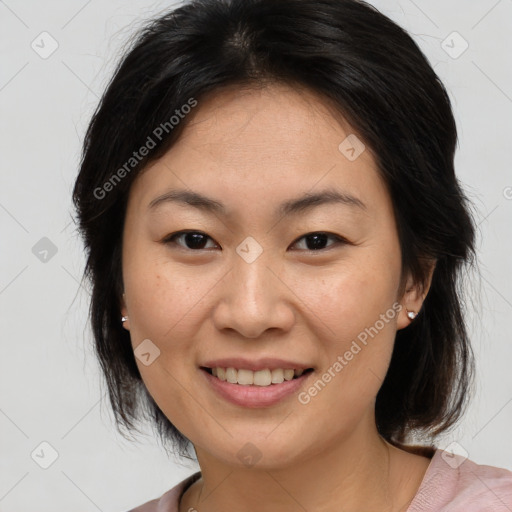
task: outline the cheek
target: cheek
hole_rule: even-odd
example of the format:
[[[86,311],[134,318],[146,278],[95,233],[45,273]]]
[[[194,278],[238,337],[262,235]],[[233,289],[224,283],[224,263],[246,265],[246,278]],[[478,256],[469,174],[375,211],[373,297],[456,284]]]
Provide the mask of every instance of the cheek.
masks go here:
[[[373,325],[395,302],[400,270],[396,261],[392,262],[369,255],[360,254],[352,260],[347,260],[320,275],[318,269],[304,270],[294,276],[289,276],[290,287],[301,301],[304,314],[303,318],[314,324],[314,332],[318,333],[317,338],[330,344],[342,344],[355,337],[364,329]],[[392,310],[388,316],[396,316]]]
[[[137,357],[136,362],[143,381],[149,393],[164,413],[181,432],[189,432],[193,430],[193,425],[200,424],[205,420],[200,417],[205,411],[199,407],[191,406],[196,399],[193,391],[195,387],[195,346],[193,341],[197,336],[197,330],[204,315],[205,295],[218,279],[208,278],[190,270],[171,268],[170,264],[156,261],[148,258],[145,265],[139,267],[139,272],[134,265],[126,285],[126,294],[130,296],[130,335],[134,351],[143,340],[150,340],[158,355],[150,365],[146,365]]]
[[[209,271],[199,266],[186,266],[173,264],[164,256],[149,253],[145,255],[141,251],[140,255],[133,255],[132,260],[126,263],[125,278],[125,287],[126,293],[130,298],[130,316],[132,337],[154,339],[162,343],[166,340],[173,340],[173,348],[179,349],[180,342],[189,331],[191,325],[197,322],[204,303],[202,299],[213,286],[218,279]]]
[[[398,306],[395,300],[399,273],[398,263],[376,258],[362,257],[352,263],[345,262],[343,269],[337,269],[328,276],[313,280],[306,275],[295,283],[300,290],[310,324],[309,329],[314,332],[321,356],[321,366],[317,378],[321,380],[308,391],[303,401],[311,400],[310,407],[320,415],[327,407],[335,409],[347,419],[347,425],[352,425],[373,402],[387,371],[394,344]]]

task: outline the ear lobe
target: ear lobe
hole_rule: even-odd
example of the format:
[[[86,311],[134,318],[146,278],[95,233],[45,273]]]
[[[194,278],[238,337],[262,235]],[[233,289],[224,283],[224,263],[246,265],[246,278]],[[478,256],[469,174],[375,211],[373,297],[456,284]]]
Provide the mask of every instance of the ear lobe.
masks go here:
[[[402,310],[400,311],[397,322],[397,329],[405,328],[413,322],[420,311],[432,283],[432,279],[436,264],[436,260],[431,260],[427,263],[428,267],[428,271],[424,282],[415,282],[411,275],[408,275],[404,293],[401,299]]]

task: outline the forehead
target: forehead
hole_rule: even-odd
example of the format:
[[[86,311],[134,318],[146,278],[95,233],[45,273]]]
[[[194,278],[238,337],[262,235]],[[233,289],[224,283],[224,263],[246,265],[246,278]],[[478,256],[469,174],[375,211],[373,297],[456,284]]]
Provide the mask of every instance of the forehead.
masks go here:
[[[342,151],[355,135],[351,127],[327,100],[306,89],[280,84],[275,84],[261,88],[247,89],[232,87],[211,93],[202,99],[191,113],[180,137],[163,157],[149,165],[132,186],[139,202],[148,205],[155,197],[170,187],[188,188],[209,196],[228,197],[242,205],[246,201],[281,202],[285,198],[334,186],[355,196],[362,195],[383,194],[384,188],[373,157],[368,147],[355,159],[349,159]]]
[[[273,157],[280,152],[287,155],[289,160],[296,160],[311,153],[312,146],[336,154],[341,136],[345,137],[354,131],[336,110],[332,102],[303,87],[283,84],[273,84],[258,88],[242,88],[231,86],[209,94],[199,102],[198,108],[194,111],[177,145],[194,145],[214,158],[222,158],[237,151],[241,159],[246,155],[253,156],[256,150],[262,158]]]

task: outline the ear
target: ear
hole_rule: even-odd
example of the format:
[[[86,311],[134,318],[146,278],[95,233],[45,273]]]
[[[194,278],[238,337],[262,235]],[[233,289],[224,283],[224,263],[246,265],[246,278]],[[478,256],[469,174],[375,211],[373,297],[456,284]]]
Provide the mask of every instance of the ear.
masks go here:
[[[397,329],[402,329],[414,322],[414,318],[409,318],[408,313],[412,312],[416,314],[416,315],[420,313],[421,308],[430,288],[437,260],[429,260],[425,263],[428,269],[424,282],[417,282],[413,280],[412,276],[408,274],[403,294],[399,301],[402,307],[399,313],[397,321]]]
[[[127,317],[127,318],[123,323],[122,321],[122,325],[126,330],[130,330],[128,312],[125,299],[125,293],[122,294],[122,295],[120,307],[122,317]]]

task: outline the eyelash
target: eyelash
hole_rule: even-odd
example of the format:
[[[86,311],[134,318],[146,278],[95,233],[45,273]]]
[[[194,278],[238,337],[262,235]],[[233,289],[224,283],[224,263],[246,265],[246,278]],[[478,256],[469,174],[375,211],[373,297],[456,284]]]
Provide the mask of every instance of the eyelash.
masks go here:
[[[316,250],[312,249],[303,249],[309,253],[316,252],[321,252],[326,251],[337,245],[346,245],[350,243],[342,237],[328,232],[319,231],[317,232],[311,232],[301,236],[292,244],[295,245],[299,241],[310,236],[317,235],[325,235],[337,242],[326,248]],[[185,230],[170,234],[163,239],[162,242],[167,245],[174,244],[187,251],[198,252],[210,249],[192,249],[181,246],[174,241],[185,234],[196,234],[203,235],[212,241],[213,239],[204,233],[200,231],[188,230],[190,231]]]

